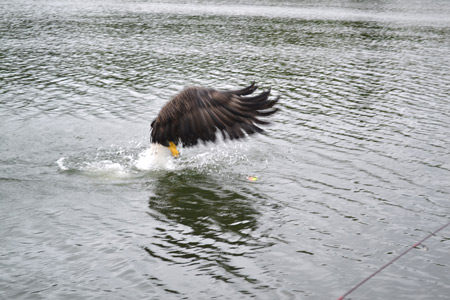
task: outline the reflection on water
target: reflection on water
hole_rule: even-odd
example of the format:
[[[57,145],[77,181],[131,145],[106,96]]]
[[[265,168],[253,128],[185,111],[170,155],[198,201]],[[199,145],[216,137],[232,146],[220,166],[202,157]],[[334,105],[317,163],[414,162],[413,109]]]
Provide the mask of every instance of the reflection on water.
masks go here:
[[[251,199],[258,196],[254,195],[242,194],[217,182],[215,178],[195,171],[187,171],[180,174],[170,172],[158,179],[154,186],[155,196],[150,197],[149,205],[151,209],[157,211],[163,215],[169,220],[186,226],[192,229],[192,234],[205,238],[211,238],[218,237],[212,228],[217,227],[219,233],[233,233],[245,238],[247,235],[243,232],[247,230],[253,231],[256,227],[256,218],[258,214],[254,208]]]
[[[255,198],[260,202],[261,195],[249,195],[249,191],[239,191],[239,188],[233,189],[218,182],[214,178],[195,171],[186,171],[178,174],[171,172],[163,175],[151,184],[155,195],[150,197],[149,204],[150,209],[149,215],[159,223],[151,245],[147,245],[145,249],[150,255],[175,264],[196,265],[197,275],[205,273],[216,279],[226,281],[232,280],[236,276],[255,281],[247,274],[242,274],[239,270],[246,267],[242,265],[233,265],[233,257],[252,255],[256,249],[267,246],[264,242],[257,239],[253,234],[257,226],[257,218],[259,213],[255,208]]]
[[[90,2],[18,1],[0,4],[0,205],[0,299],[90,299],[94,298],[155,299],[313,299],[338,298],[347,288],[448,220],[450,165],[450,109],[448,100],[450,81],[450,6],[448,1],[269,1],[164,1],[99,1]],[[236,88],[255,80],[262,89],[272,87],[273,94],[281,97],[279,110],[265,134],[247,140],[183,149],[181,158],[155,169],[149,149],[149,125],[164,103],[186,85],[203,85],[220,88]],[[427,241],[427,251],[413,251],[353,297],[357,298],[446,299],[450,293],[448,232]],[[246,181],[246,176],[258,176],[257,182]]]
[[[259,230],[258,219],[261,213],[257,208],[264,200],[264,196],[254,192],[239,183],[221,179],[197,170],[184,170],[180,172],[160,173],[155,180],[148,184],[154,195],[149,198],[149,209],[150,222],[157,223],[147,244],[141,246],[153,258],[158,260],[164,267],[165,273],[155,272],[152,279],[159,283],[167,274],[182,273],[182,279],[175,275],[165,291],[186,296],[190,294],[206,294],[210,297],[218,296],[222,293],[210,285],[212,281],[217,288],[233,282],[238,290],[228,293],[229,298],[245,295],[257,295],[259,290],[268,288],[261,276],[262,270],[254,261],[259,253],[273,244],[272,240],[263,236]]]

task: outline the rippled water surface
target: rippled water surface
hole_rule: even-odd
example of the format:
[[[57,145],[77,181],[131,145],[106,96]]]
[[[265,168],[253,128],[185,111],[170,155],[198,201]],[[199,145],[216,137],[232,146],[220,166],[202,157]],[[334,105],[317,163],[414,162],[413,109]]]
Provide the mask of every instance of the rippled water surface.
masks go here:
[[[450,219],[450,5],[448,1],[198,1],[194,2],[100,1],[1,1],[0,8],[0,299],[335,299],[377,269]],[[155,168],[149,156],[149,125],[163,104],[186,85],[201,85],[219,88],[237,88],[255,80],[263,90],[272,87],[273,95],[281,96],[279,113],[272,116],[265,134],[237,142],[225,142],[181,149],[181,158]],[[450,228],[444,229],[351,294],[352,299],[447,299],[450,294]]]

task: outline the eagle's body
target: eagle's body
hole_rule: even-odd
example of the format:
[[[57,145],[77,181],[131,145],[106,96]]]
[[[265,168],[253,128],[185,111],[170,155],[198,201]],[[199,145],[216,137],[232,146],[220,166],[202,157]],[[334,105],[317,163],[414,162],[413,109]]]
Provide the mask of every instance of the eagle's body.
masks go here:
[[[192,146],[197,144],[199,140],[206,142],[216,140],[216,131],[221,131],[224,139],[238,139],[256,133],[264,131],[255,124],[267,124],[268,122],[259,120],[257,117],[268,116],[276,112],[278,108],[272,108],[279,99],[269,100],[270,90],[254,96],[250,96],[257,88],[254,83],[244,89],[231,91],[224,91],[201,87],[189,87],[185,89],[164,105],[156,118],[151,124],[151,142],[160,144],[170,148],[173,156],[179,156],[175,145]]]

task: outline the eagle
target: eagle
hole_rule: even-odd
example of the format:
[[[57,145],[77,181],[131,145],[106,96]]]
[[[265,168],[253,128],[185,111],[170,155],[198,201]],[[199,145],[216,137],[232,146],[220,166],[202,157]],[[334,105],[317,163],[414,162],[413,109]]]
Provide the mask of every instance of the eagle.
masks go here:
[[[168,147],[173,157],[179,157],[179,152],[176,146],[180,144],[186,147],[196,146],[200,140],[204,143],[216,141],[216,133],[220,131],[224,140],[228,139],[233,140],[264,131],[257,125],[266,125],[270,122],[259,119],[273,114],[279,110],[273,106],[278,102],[279,98],[269,99],[271,90],[269,89],[258,94],[253,94],[258,88],[253,81],[248,87],[236,90],[220,90],[211,88],[192,86],[184,89],[163,106],[156,118],[151,122],[151,143]]]

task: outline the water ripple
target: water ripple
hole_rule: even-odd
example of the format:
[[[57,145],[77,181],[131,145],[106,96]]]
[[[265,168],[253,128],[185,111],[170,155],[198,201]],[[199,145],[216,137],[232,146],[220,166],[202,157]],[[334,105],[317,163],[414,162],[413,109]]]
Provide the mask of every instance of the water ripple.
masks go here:
[[[448,7],[446,1],[378,3],[336,1],[254,1],[246,3],[217,1],[213,3],[100,1],[90,3],[20,2],[0,4],[3,14],[0,23],[0,162],[0,196],[5,213],[0,218],[1,265],[0,298],[110,298],[136,298],[257,299],[337,298],[345,288],[360,280],[354,274],[370,273],[406,247],[414,243],[448,217],[450,163],[449,114],[450,58]],[[209,144],[182,150],[181,158],[162,168],[152,168],[148,155],[149,123],[165,102],[186,85],[203,85],[229,89],[255,80],[263,90],[272,86],[272,94],[281,96],[279,113],[273,116],[265,134],[235,143]],[[412,254],[409,261],[385,272],[378,282],[362,291],[367,299],[395,295],[398,299],[425,298],[445,298],[448,294],[448,238],[444,232],[427,245],[430,250]]]

